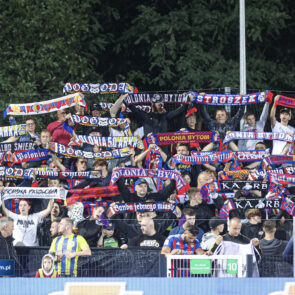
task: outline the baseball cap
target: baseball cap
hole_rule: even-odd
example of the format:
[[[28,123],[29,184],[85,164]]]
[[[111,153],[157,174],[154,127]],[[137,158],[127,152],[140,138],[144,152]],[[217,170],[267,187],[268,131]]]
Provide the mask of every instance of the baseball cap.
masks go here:
[[[146,183],[148,185],[147,181],[143,178],[140,178],[135,182],[134,187],[137,185],[139,185],[143,183]]]
[[[280,114],[284,112],[286,112],[291,115],[291,110],[287,108],[284,108],[280,110]]]
[[[219,225],[224,224],[226,224],[226,219],[222,219],[219,217],[215,216],[211,218],[210,217],[209,224],[210,229],[214,229],[215,228]]]
[[[90,110],[91,111],[97,110],[101,111],[102,109],[103,108],[99,105],[101,104],[95,103],[91,105]]]
[[[103,226],[103,230],[104,229],[110,230],[115,229],[115,225],[113,223],[109,222],[107,225]]]

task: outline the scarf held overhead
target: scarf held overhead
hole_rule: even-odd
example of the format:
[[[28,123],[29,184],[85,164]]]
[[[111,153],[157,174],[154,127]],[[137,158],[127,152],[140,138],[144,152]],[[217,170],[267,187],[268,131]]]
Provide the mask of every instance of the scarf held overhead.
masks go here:
[[[149,169],[127,168],[119,168],[115,170],[114,170],[112,174],[111,180],[111,184],[115,184],[119,178],[124,177],[141,177],[139,178],[146,177],[156,178],[167,179],[174,179],[176,182],[176,188],[179,194],[185,193],[190,187],[180,174],[176,172],[172,171],[165,170]]]
[[[278,140],[288,142],[293,142],[294,140],[294,136],[290,136],[290,135],[286,133],[282,133],[262,132],[252,132],[236,131],[232,131],[226,135],[223,141],[223,144],[227,143],[233,140]]]
[[[231,94],[227,95],[221,94],[209,94],[201,95],[196,92],[189,92],[186,94],[194,96],[195,97],[194,102],[196,103],[210,105],[230,105],[234,106],[254,104],[267,102],[271,104],[273,96],[273,93],[269,91],[262,91],[264,92],[260,92],[244,95],[244,96],[237,94]]]
[[[19,199],[24,199],[22,198],[29,199],[60,199],[65,200],[67,192],[66,190],[58,188],[50,187],[45,188],[39,187],[5,187],[1,192],[1,200],[14,199],[14,198]]]
[[[0,137],[5,137],[18,136],[26,134],[26,124],[19,124],[21,125],[16,125],[0,127]]]
[[[5,152],[10,151],[14,152],[15,151],[24,151],[31,150],[35,149],[35,143],[33,142],[12,142],[8,143],[9,142],[5,143],[0,143],[0,152]]]
[[[3,161],[12,163],[17,164],[23,163],[24,162],[35,161],[44,160],[50,158],[49,151],[48,149],[38,149],[34,150],[30,150],[22,152],[9,153],[5,153],[3,157]]]
[[[71,107],[78,104],[84,107],[87,107],[83,94],[78,93],[77,94],[73,94],[50,100],[41,102],[34,103],[20,104],[10,104],[4,112],[4,118],[8,115],[32,115],[45,114],[50,112],[54,112],[60,110]]]
[[[295,108],[295,98],[286,97],[286,96],[279,95],[279,99],[274,103],[277,105],[279,105],[290,108]]]
[[[146,140],[147,144],[152,144],[154,143],[159,146],[164,146],[173,144],[178,143],[195,143],[196,141],[202,143],[209,143],[215,141],[217,141],[217,136],[215,132],[199,131],[195,132],[182,132],[164,133],[150,134],[152,135],[148,136]]]
[[[178,103],[185,104],[190,103],[189,99],[187,94],[178,94],[158,93],[160,94],[154,93],[138,93],[136,94],[129,94],[124,100],[125,105],[138,104],[149,104],[158,102],[171,103]]]
[[[55,142],[50,142],[49,145],[49,149],[55,152],[56,153],[64,155],[70,157],[76,157],[88,159],[110,159],[123,158],[131,155],[131,149],[129,148],[125,148],[118,150],[99,152],[90,152],[74,149],[71,147],[66,146]]]
[[[91,83],[66,83],[64,86],[63,91],[65,94],[70,93],[74,93],[78,92],[86,94],[91,94],[122,93],[137,93],[138,89],[137,88],[132,86],[127,83],[99,83],[95,84]]]
[[[127,203],[117,204],[108,208],[106,215],[109,218],[116,214],[120,213],[137,212],[171,212],[178,218],[182,217],[181,211],[177,206],[168,202],[148,202],[144,203]]]

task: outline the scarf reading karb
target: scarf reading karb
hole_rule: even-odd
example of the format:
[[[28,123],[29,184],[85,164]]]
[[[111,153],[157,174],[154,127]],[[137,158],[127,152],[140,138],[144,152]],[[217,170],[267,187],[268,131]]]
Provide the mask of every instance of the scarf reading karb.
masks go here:
[[[196,132],[182,132],[164,133],[160,133],[152,134],[146,138],[147,145],[155,143],[156,145],[160,146],[164,146],[179,143],[195,143],[196,141],[202,143],[209,143],[215,141],[217,141],[217,136],[215,132],[203,131],[198,131]]]
[[[33,150],[30,150],[22,152],[8,153],[4,154],[3,159],[3,161],[12,163],[17,164],[23,163],[24,162],[35,161],[44,160],[50,158],[49,151],[48,149],[37,149]]]
[[[286,97],[286,96],[279,95],[279,99],[275,102],[275,105],[279,105],[290,108],[295,108],[295,98]]]
[[[54,142],[50,142],[49,145],[49,149],[55,152],[56,153],[64,155],[70,157],[76,157],[88,159],[113,159],[126,157],[131,155],[131,149],[129,148],[125,148],[118,150],[107,151],[101,152],[90,152],[74,149],[71,147],[67,146]]]
[[[8,143],[9,142],[5,143],[0,143],[0,152],[4,152],[11,151],[11,152],[18,151],[24,151],[31,150],[35,149],[35,143],[33,142],[12,142]]]
[[[144,149],[144,146],[142,140],[136,136],[130,136],[126,137],[122,136],[106,137],[91,136],[81,135],[76,135],[75,138],[75,142],[79,144],[84,143],[101,147],[118,148],[124,148],[129,147],[129,146],[133,148]]]
[[[5,137],[18,136],[26,134],[26,124],[19,124],[21,125],[16,125],[0,127],[0,137]]]
[[[221,94],[209,94],[201,95],[196,92],[189,92],[186,94],[194,96],[195,97],[194,102],[196,103],[210,105],[229,105],[234,106],[254,104],[267,102],[271,104],[273,96],[273,93],[269,91],[262,91],[264,92],[260,92],[244,95],[244,96],[237,94],[231,94],[227,95]]]
[[[220,188],[220,192],[234,192],[232,191],[237,190],[239,191],[244,190],[248,191],[252,190],[267,191],[269,186],[269,183],[264,181],[254,180],[256,181],[248,180],[244,181],[236,180],[220,180],[219,182]]]
[[[124,104],[128,106],[128,105],[135,104],[148,104],[160,102],[167,103],[178,103],[185,104],[190,103],[190,101],[187,94],[178,94],[158,93],[138,93],[136,94],[129,94],[124,100]]]
[[[138,212],[170,212],[174,214],[177,218],[181,218],[182,214],[181,215],[181,210],[174,204],[172,204],[168,202],[148,202],[144,203],[127,203],[117,204],[113,206],[109,207],[109,208],[106,213],[106,217],[110,218],[114,215],[119,213]]]
[[[226,135],[223,141],[223,145],[233,140],[276,140],[288,142],[293,142],[294,140],[294,136],[290,136],[290,135],[286,133],[282,133],[262,132],[252,132],[236,131],[232,131]]]
[[[149,169],[127,168],[119,168],[115,170],[112,172],[111,183],[113,186],[117,181],[119,178],[124,177],[148,177],[166,179],[174,179],[176,182],[176,188],[178,192],[178,194],[182,194],[186,192],[190,187],[188,184],[179,173],[172,171],[163,170]]]
[[[66,198],[67,191],[63,189],[59,188],[51,187],[41,188],[43,187],[6,187],[0,192],[1,196],[1,200],[14,199],[47,199],[60,199],[65,200]]]
[[[71,107],[77,104],[87,108],[87,106],[83,95],[79,93],[73,94],[50,100],[41,102],[22,104],[10,104],[4,112],[4,118],[8,115],[35,115],[48,113]]]
[[[99,83],[95,84],[91,83],[67,83],[64,85],[63,92],[65,94],[70,93],[74,93],[78,92],[86,94],[103,94],[110,93],[108,94],[115,93],[137,93],[138,89],[137,88],[132,86],[127,83]]]

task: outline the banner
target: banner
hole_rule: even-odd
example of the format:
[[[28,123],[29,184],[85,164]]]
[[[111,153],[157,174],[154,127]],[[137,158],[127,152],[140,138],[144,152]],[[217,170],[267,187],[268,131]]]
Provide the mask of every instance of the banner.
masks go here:
[[[276,105],[280,105],[288,108],[295,108],[295,99],[293,98],[288,97],[280,95],[279,94],[279,98],[276,102]]]
[[[100,152],[94,153],[96,152],[90,152],[74,149],[71,147],[67,146],[54,142],[50,142],[49,145],[49,149],[55,152],[56,153],[64,155],[70,157],[76,157],[88,159],[111,159],[127,157],[131,155],[131,149],[129,148],[125,148],[118,150]]]
[[[22,198],[29,199],[60,199],[65,200],[66,198],[67,191],[63,189],[59,188],[49,187],[44,188],[40,187],[5,187],[1,192],[0,190],[1,200],[14,199],[24,199]]]
[[[113,206],[110,206],[105,215],[109,218],[118,213],[139,212],[170,212],[174,214],[177,218],[181,218],[182,214],[181,210],[174,204],[172,204],[168,202],[148,202],[144,203],[127,203],[117,204]]]
[[[124,100],[124,104],[128,106],[128,105],[135,104],[149,104],[158,102],[171,103],[177,103],[186,104],[190,103],[190,101],[188,97],[188,94],[179,94],[173,93],[175,94],[163,93],[139,93],[135,94],[129,94]]]
[[[79,135],[75,135],[75,140],[78,144],[85,143],[102,147],[117,148],[124,148],[129,147],[129,146],[133,148],[144,149],[144,146],[142,140],[136,136],[125,136],[103,137],[93,136]]]
[[[5,143],[0,143],[0,152],[4,152],[11,151],[11,152],[18,151],[24,151],[31,150],[35,149],[35,143],[33,142],[12,142],[8,143],[9,142]]]
[[[146,177],[156,178],[167,179],[174,179],[176,182],[176,188],[179,194],[185,193],[190,187],[180,174],[176,172],[172,171],[164,170],[150,169],[128,168],[119,168],[115,170],[112,172],[111,183],[113,186],[117,181],[119,178],[124,177],[141,177],[139,178]]]
[[[273,96],[273,93],[269,91],[262,91],[264,92],[260,92],[244,95],[244,96],[237,94],[231,94],[227,95],[223,94],[209,94],[201,95],[196,92],[188,92],[187,94],[195,97],[194,102],[200,104],[213,105],[217,105],[221,106],[226,105],[236,106],[254,104],[267,102],[271,104]]]
[[[26,134],[26,124],[21,124],[19,125],[14,125],[10,126],[0,127],[0,137],[5,137],[18,136]]]
[[[267,140],[276,140],[288,142],[293,142],[294,140],[294,136],[290,136],[290,135],[286,133],[282,133],[262,132],[254,132],[234,131],[229,132],[231,133],[226,134],[226,135],[223,141],[223,145],[231,141],[236,140],[262,140],[260,141]]]
[[[82,106],[87,107],[86,103],[82,94],[78,93],[77,94],[73,94],[54,99],[49,100],[47,101],[23,104],[10,104],[4,112],[4,118],[8,115],[32,115],[45,114],[51,112],[53,112],[67,108],[69,108],[77,104]]]
[[[199,131],[195,132],[182,132],[164,133],[160,133],[152,134],[146,138],[146,142],[149,144],[153,144],[154,143],[159,146],[164,146],[179,143],[195,143],[196,141],[202,143],[209,143],[215,141],[217,141],[217,136],[215,132],[203,131]]]
[[[248,191],[253,190],[257,190],[264,191],[268,190],[269,183],[268,182],[256,181],[250,181],[224,180],[220,180],[219,182],[220,188],[220,192],[226,192],[236,190],[246,190]]]
[[[67,94],[68,93],[74,93],[78,92],[86,94],[103,94],[110,93],[108,94],[115,93],[137,93],[138,89],[137,88],[132,86],[127,83],[95,83],[97,84],[89,83],[66,83],[63,89],[63,93]]]

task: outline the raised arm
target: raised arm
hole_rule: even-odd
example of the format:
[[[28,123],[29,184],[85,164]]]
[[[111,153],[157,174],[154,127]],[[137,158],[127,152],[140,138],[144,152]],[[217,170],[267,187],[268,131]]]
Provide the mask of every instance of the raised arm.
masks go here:
[[[128,93],[124,94],[122,94],[116,101],[113,105],[110,110],[110,116],[113,118],[115,118],[122,105],[124,100],[128,95]]]
[[[269,109],[270,104],[267,102],[266,102],[263,108],[260,118],[259,122],[262,124],[263,128],[264,128],[268,115]]]
[[[276,124],[277,120],[276,119],[276,111],[277,105],[276,103],[279,98],[279,96],[278,94],[275,98],[273,106],[271,109],[270,115],[271,127],[274,128]]]
[[[51,212],[53,206],[54,200],[55,199],[50,199],[50,200],[46,209],[42,211],[41,212],[42,219],[45,219]]]
[[[66,170],[66,167],[64,166],[56,155],[57,154],[51,153],[52,158],[57,167],[63,172],[67,171]]]

